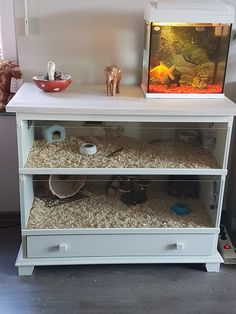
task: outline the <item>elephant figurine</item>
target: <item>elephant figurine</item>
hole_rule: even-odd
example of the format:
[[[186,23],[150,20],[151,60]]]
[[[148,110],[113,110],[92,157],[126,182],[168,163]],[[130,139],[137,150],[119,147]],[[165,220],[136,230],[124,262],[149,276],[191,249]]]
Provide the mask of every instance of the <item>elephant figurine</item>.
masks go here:
[[[110,96],[114,96],[117,94],[115,93],[120,93],[120,87],[119,87],[121,79],[121,70],[115,65],[110,65],[112,66],[107,66],[105,70],[106,79],[107,95]]]

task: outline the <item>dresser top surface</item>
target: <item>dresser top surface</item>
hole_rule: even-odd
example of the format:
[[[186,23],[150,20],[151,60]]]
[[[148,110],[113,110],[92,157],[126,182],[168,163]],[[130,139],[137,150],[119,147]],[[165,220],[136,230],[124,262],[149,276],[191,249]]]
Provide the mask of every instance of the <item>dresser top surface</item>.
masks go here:
[[[48,93],[44,92],[39,89],[32,83],[24,83],[23,85],[7,106],[7,112],[25,113],[32,114],[47,114],[104,115],[133,115],[137,116],[141,115],[170,116],[236,116],[236,104],[226,97],[214,99],[192,99],[188,98],[182,99],[172,99],[168,98],[164,99],[149,99],[145,98],[139,86],[121,86],[121,93],[114,97],[106,95],[106,89],[104,85],[82,85],[76,86],[72,83],[67,90],[62,92]]]

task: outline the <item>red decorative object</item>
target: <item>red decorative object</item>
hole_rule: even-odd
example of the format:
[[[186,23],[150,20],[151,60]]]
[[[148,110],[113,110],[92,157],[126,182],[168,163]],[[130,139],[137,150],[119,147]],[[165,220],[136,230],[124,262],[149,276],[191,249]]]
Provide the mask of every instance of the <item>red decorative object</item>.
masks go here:
[[[72,81],[71,75],[65,74],[62,79],[50,81],[45,79],[44,76],[35,76],[32,78],[37,87],[41,89],[46,92],[57,92],[62,91],[68,87]]]

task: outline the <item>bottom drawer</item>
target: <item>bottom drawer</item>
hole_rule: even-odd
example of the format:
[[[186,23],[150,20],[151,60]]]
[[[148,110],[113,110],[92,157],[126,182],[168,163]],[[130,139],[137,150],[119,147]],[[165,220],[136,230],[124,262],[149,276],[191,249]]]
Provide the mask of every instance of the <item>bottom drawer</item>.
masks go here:
[[[80,257],[104,257],[127,256],[146,256],[177,255],[213,255],[215,234],[152,234],[102,234],[68,235],[27,236],[27,258],[33,258]]]

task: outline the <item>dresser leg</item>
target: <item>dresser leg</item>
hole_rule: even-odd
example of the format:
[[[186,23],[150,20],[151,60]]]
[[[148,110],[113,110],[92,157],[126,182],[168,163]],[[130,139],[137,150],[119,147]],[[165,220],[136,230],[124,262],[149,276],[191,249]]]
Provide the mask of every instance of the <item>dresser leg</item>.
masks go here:
[[[220,263],[207,263],[205,264],[207,272],[219,272],[220,268]]]
[[[21,276],[28,276],[32,275],[34,268],[34,266],[18,266],[18,275]]]

